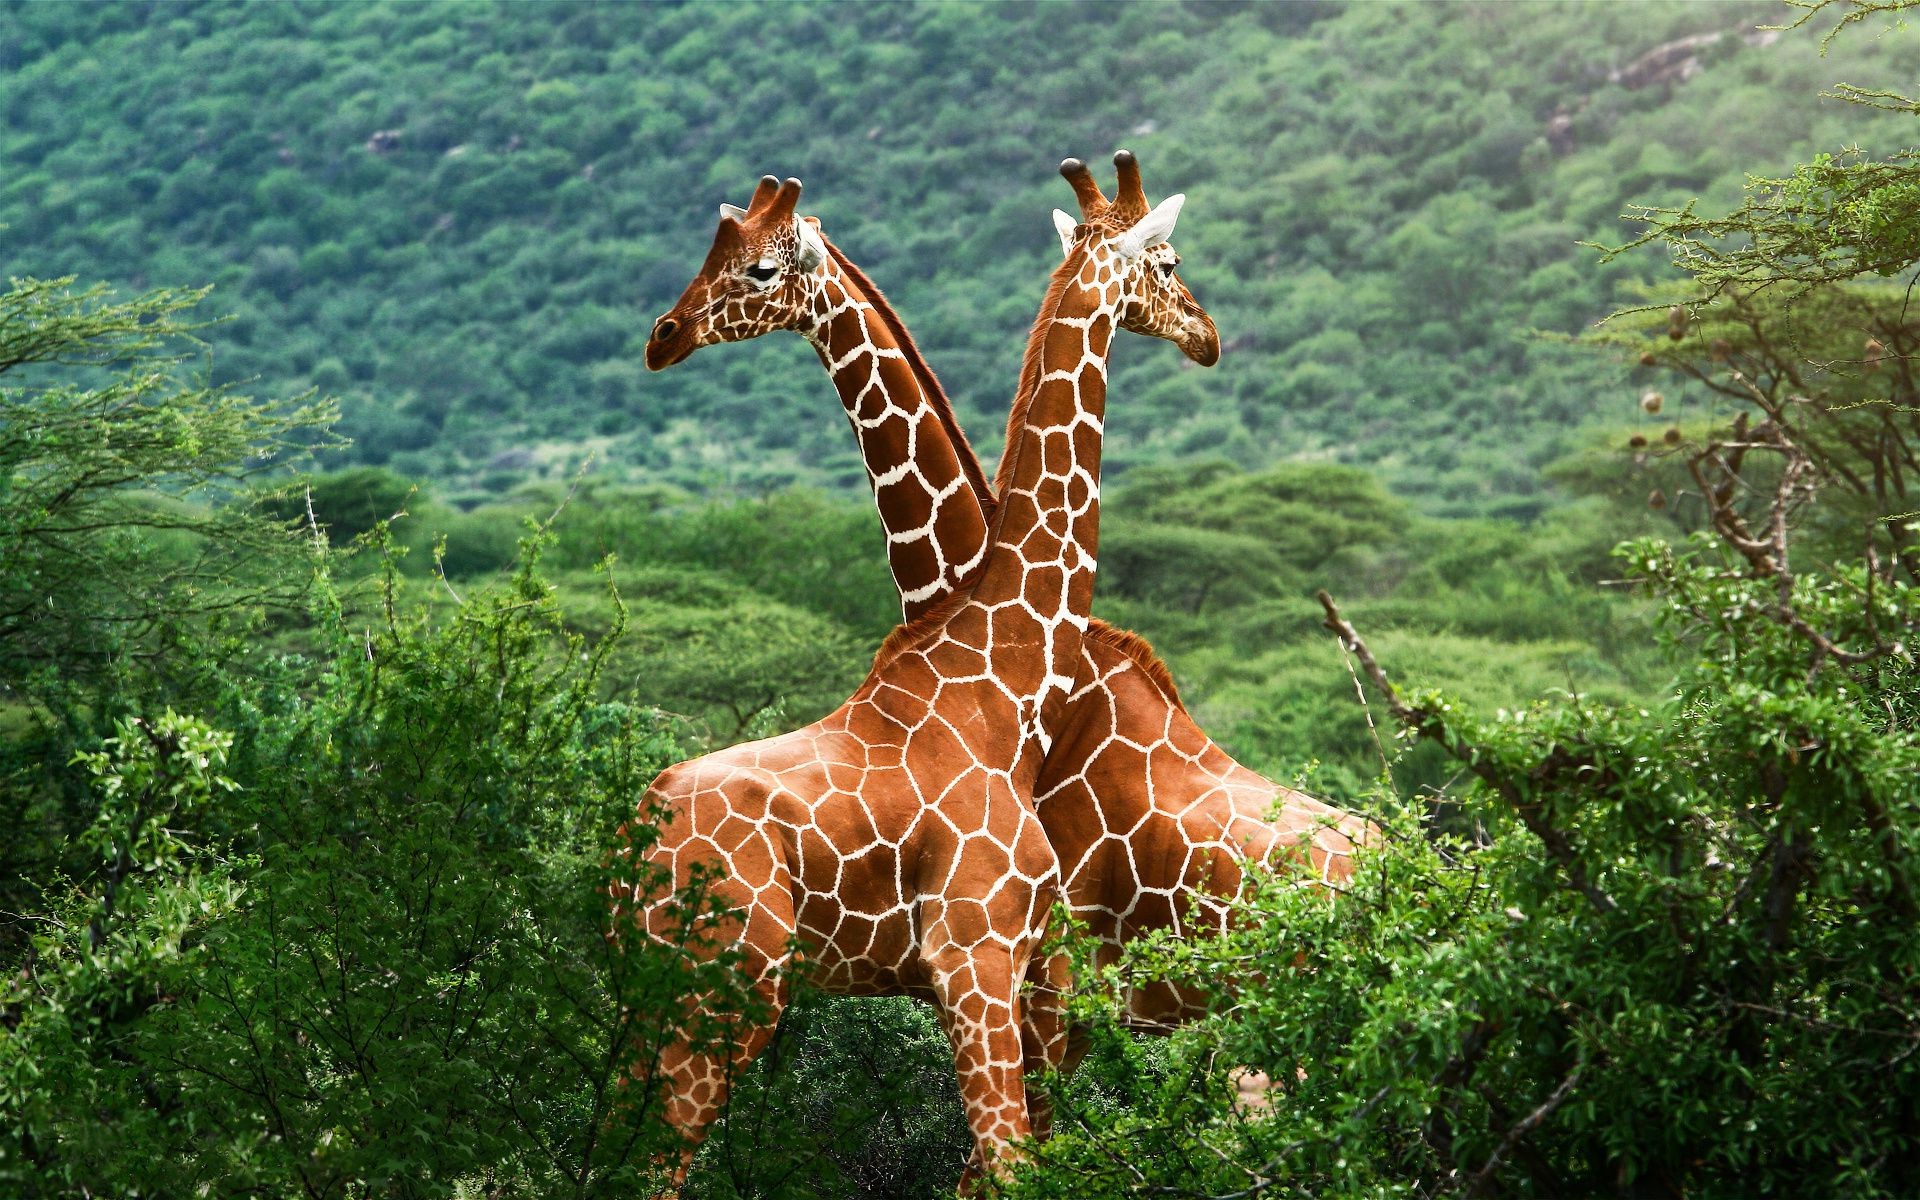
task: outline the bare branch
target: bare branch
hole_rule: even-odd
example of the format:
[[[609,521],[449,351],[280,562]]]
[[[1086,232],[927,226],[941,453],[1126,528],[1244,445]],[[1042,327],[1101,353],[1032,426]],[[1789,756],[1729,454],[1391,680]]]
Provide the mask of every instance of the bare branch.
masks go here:
[[[1324,626],[1336,634],[1358,660],[1400,724],[1416,735],[1434,740],[1503,798],[1566,874],[1571,884],[1602,914],[1612,913],[1618,907],[1616,902],[1589,879],[1568,836],[1547,822],[1536,801],[1530,800],[1515,782],[1490,764],[1490,755],[1455,735],[1437,714],[1409,704],[1396,692],[1378,662],[1352,625],[1343,618],[1330,594],[1323,590],[1315,593],[1325,612]],[[1556,750],[1536,773],[1535,786],[1549,785],[1566,772],[1587,769],[1593,764]]]

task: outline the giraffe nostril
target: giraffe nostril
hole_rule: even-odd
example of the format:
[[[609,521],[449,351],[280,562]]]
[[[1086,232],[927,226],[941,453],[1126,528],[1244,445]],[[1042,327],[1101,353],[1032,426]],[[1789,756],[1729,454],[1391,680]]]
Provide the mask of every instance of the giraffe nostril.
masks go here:
[[[658,341],[672,336],[679,327],[678,322],[670,317],[662,317],[655,325],[652,332],[652,339]]]

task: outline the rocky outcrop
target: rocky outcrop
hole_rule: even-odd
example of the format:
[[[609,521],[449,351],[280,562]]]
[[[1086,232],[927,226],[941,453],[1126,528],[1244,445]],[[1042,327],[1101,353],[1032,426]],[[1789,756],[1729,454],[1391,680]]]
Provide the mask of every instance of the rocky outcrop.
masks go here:
[[[1734,35],[1749,46],[1768,46],[1779,37],[1780,30],[1753,30],[1737,35],[1720,32],[1707,32],[1677,39],[1654,47],[1625,66],[1609,72],[1608,81],[1632,90],[1661,84],[1685,82],[1701,70],[1700,52]]]
[[[1684,83],[1704,69],[1702,54],[1710,48],[1732,37],[1751,48],[1771,45],[1781,35],[1777,29],[1756,29],[1741,33],[1705,32],[1676,39],[1651,48],[1625,65],[1609,70],[1605,77],[1608,83],[1632,90]],[[1563,155],[1574,150],[1578,137],[1577,117],[1587,108],[1590,96],[1581,95],[1571,102],[1563,102],[1548,119],[1543,130],[1544,138],[1553,153]]]

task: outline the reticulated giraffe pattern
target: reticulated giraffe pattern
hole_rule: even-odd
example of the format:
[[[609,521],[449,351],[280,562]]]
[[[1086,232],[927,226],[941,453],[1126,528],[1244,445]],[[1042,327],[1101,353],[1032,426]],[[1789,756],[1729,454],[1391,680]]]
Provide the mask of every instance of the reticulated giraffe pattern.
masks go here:
[[[799,182],[782,185],[769,176],[761,180],[748,210],[723,205],[720,228],[705,265],[674,310],[657,321],[647,347],[648,366],[663,369],[711,342],[745,340],[779,329],[793,329],[812,344],[832,377],[857,440],[886,529],[887,556],[906,619],[911,620],[960,587],[985,561],[987,523],[978,497],[987,487],[975,458],[954,452],[964,441],[944,394],[919,387],[916,377],[926,369],[909,343],[891,328],[892,312],[858,270],[837,253],[810,221],[794,219]]]
[[[975,1139],[974,1171],[989,1166],[1007,1142],[1029,1132],[1022,1066],[1059,1056],[1065,1038],[1049,1004],[1023,1002],[1021,981],[1058,975],[1059,965],[1038,958],[1049,908],[1059,893],[1058,863],[1033,808],[1034,785],[1078,673],[1095,566],[1100,445],[1104,419],[1106,354],[1116,325],[1175,341],[1192,359],[1211,363],[1219,350],[1212,324],[1177,280],[1165,240],[1178,200],[1152,212],[1115,210],[1089,222],[1054,278],[1030,340],[998,482],[1001,500],[988,529],[984,560],[972,582],[894,633],[855,696],[827,718],[794,733],[724,751],[662,772],[647,798],[673,815],[649,856],[670,866],[678,883],[711,866],[726,872],[717,889],[732,913],[728,930],[747,956],[771,1010],[783,1003],[790,942],[805,945],[808,975],[833,990],[857,993],[903,992],[932,998],[952,1042],[963,1104]],[[763,1048],[771,1026],[752,1031],[728,1060],[682,1052],[664,1064],[673,1078],[671,1114],[696,1139],[723,1102],[728,1068]],[[790,223],[797,186],[789,184],[754,211]],[[651,365],[675,362],[674,328],[657,326]],[[740,236],[740,218],[728,213],[708,265]],[[688,289],[696,304],[723,313],[734,300]],[[736,316],[748,322],[769,306],[747,302]],[[642,908],[649,925],[667,914]]]
[[[1339,884],[1350,875],[1352,846],[1365,835],[1366,823],[1250,771],[1208,738],[1183,708],[1169,674],[1143,640],[1095,621],[1088,626],[1072,691],[1035,789],[1040,819],[1062,868],[1064,895],[1073,914],[1099,942],[1098,960],[1112,963],[1125,943],[1145,932],[1204,933],[1222,929],[1249,862],[1296,865],[1306,877]],[[942,389],[884,295],[814,226],[748,218],[749,237],[732,242],[724,225],[705,266],[648,347],[649,364],[675,363],[703,345],[792,328],[817,346],[857,433],[864,433],[860,413],[902,413],[911,437],[859,438],[906,611],[912,618],[960,585],[952,576],[931,598],[910,590],[910,582],[931,578],[924,569],[900,563],[901,547],[914,547],[931,527],[941,564],[981,560],[994,501]],[[1191,1000],[1157,987],[1126,996],[1132,1019],[1152,1029],[1192,1015]],[[747,312],[715,301],[727,289],[761,288],[746,273],[765,261],[782,264],[781,300]],[[1069,172],[1087,217],[1099,216],[1109,204],[1082,169]],[[1056,212],[1064,249],[1070,251],[1078,223]],[[884,488],[878,480],[914,479],[919,490]],[[755,195],[754,214],[776,188],[769,178]],[[923,497],[938,495],[937,520],[928,522]],[[803,235],[815,239],[822,250],[808,255],[800,245]],[[735,314],[726,324],[706,316],[731,308]]]

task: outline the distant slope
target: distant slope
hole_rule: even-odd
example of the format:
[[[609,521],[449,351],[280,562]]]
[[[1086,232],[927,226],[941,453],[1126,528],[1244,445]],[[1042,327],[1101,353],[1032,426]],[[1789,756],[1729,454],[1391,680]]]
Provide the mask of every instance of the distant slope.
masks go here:
[[[1577,238],[1619,239],[1626,202],[1732,197],[1742,173],[1857,140],[1882,151],[1914,140],[1908,123],[1816,99],[1828,83],[1901,81],[1917,50],[1913,33],[1844,39],[1825,61],[1808,31],[1762,46],[1737,36],[1786,12],[1776,4],[1363,4],[945,5],[9,4],[0,9],[0,252],[9,273],[103,278],[130,287],[217,281],[216,305],[235,319],[212,336],[216,374],[274,394],[312,386],[342,396],[357,458],[471,486],[502,487],[595,448],[606,470],[696,486],[757,488],[800,478],[853,487],[859,477],[826,380],[795,338],[711,351],[660,377],[639,366],[646,328],[698,265],[719,199],[742,201],[758,173],[798,174],[833,236],[889,290],[991,453],[1054,242],[1046,212],[1068,195],[1051,170],[1060,156],[1137,149],[1153,194],[1190,193],[1178,236],[1190,281],[1219,321],[1229,353],[1211,374],[1145,344],[1120,350],[1109,449],[1114,467],[1207,454],[1245,462],[1323,456],[1379,464],[1393,486],[1448,511],[1530,510],[1540,502],[1536,469],[1591,412],[1625,413],[1622,380],[1570,351],[1520,340],[1526,327],[1574,329],[1607,310],[1619,271],[1597,272]]]

